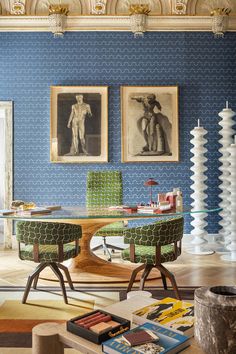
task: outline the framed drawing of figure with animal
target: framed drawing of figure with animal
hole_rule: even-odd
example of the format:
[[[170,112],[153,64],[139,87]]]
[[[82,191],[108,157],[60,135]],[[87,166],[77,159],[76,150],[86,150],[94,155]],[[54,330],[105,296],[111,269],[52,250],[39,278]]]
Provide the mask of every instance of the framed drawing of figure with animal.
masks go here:
[[[178,86],[121,86],[121,93],[122,123],[122,162],[174,162],[179,161],[179,143],[178,120]]]
[[[104,86],[76,86],[72,87],[66,86],[51,86],[51,161],[62,163],[91,163],[108,162],[108,157],[108,87]]]

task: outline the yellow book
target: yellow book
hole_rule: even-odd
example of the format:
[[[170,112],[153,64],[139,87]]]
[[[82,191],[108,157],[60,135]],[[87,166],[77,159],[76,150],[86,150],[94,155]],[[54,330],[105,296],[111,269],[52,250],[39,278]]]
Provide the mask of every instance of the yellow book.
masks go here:
[[[194,307],[192,303],[187,302],[168,297],[161,300],[157,300],[151,304],[140,309],[135,311],[132,315],[132,321],[136,324],[142,324],[146,322],[155,323],[160,325],[171,329],[179,333],[183,334],[187,336],[192,336],[194,328]]]

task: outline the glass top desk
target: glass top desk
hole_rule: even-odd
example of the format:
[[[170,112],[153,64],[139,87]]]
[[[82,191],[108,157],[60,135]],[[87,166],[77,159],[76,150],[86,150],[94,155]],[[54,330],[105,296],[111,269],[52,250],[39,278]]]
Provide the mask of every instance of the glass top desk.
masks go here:
[[[91,276],[89,277],[89,281],[87,281],[86,272],[94,275],[92,282],[104,283],[129,281],[131,272],[135,265],[111,263],[96,256],[90,249],[90,242],[94,234],[101,228],[117,221],[141,219],[150,219],[168,216],[187,215],[194,213],[208,213],[217,212],[221,210],[220,208],[209,207],[203,210],[193,210],[185,208],[183,212],[176,212],[172,211],[161,214],[149,213],[129,213],[122,210],[112,210],[108,208],[93,208],[75,207],[64,207],[60,210],[54,211],[50,214],[40,214],[32,216],[28,216],[23,213],[18,213],[6,216],[0,216],[0,218],[4,218],[14,220],[23,220],[49,222],[55,222],[77,224],[82,225],[82,237],[80,240],[80,252],[78,256],[72,259],[69,267],[71,276],[74,282],[91,282]],[[52,277],[45,276],[47,279]]]

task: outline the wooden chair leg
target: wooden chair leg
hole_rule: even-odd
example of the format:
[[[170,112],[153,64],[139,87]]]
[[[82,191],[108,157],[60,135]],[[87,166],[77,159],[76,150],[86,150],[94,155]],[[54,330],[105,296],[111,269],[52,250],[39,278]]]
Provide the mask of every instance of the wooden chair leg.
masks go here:
[[[156,265],[157,269],[162,273],[160,274],[164,274],[164,276],[168,278],[170,281],[176,297],[177,299],[181,300],[181,298],[177,285],[174,275],[170,272],[162,265]]]
[[[168,289],[166,280],[166,276],[162,273],[161,272],[162,281],[164,289],[167,290]]]
[[[127,292],[131,291],[133,284],[139,271],[140,271],[145,268],[145,264],[143,264],[133,270],[132,274],[131,275],[129,283],[127,288]]]
[[[39,277],[39,274],[35,276],[33,283],[33,288],[36,289],[37,289],[37,285]]]
[[[60,263],[57,263],[58,268],[62,269],[64,272],[67,279],[69,285],[72,290],[74,290],[73,282],[72,281],[69,271],[67,267]]]
[[[38,277],[40,273],[48,264],[46,263],[41,263],[43,264],[39,264],[33,272],[29,275],[25,289],[22,300],[23,305],[25,303],[26,303],[27,298],[33,281],[36,277]]]
[[[64,280],[63,276],[58,267],[56,263],[53,262],[49,264],[54,273],[58,278],[60,283],[63,295],[64,301],[67,305],[68,303],[66,292],[64,281]]]
[[[142,290],[144,289],[144,285],[147,278],[150,272],[153,267],[153,265],[147,264],[146,264],[145,268],[141,277],[140,284],[140,285],[139,289]]]
[[[37,285],[39,277],[39,274],[37,274],[34,279],[33,284],[33,288],[36,289],[37,289]],[[43,263],[44,267],[43,265],[40,272],[50,264],[47,263]]]

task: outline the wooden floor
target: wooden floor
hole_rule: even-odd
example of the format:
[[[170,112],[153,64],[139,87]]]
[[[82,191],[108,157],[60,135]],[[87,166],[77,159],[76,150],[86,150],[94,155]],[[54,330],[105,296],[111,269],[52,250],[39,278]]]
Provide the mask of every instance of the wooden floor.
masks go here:
[[[199,256],[187,254],[183,250],[183,254],[174,262],[165,264],[168,269],[175,274],[178,285],[183,287],[194,286],[232,285],[236,285],[236,263],[223,261],[220,259],[220,255],[216,254],[205,256]],[[22,261],[18,258],[16,250],[0,250],[0,286],[24,286],[28,275],[35,267],[36,264],[32,262]],[[93,279],[93,275],[84,272],[81,276],[81,286],[83,283],[83,278],[85,281],[88,286],[89,281]],[[148,281],[147,286],[161,285],[161,281],[157,279],[155,280]],[[101,284],[99,280],[94,284],[89,285],[95,287],[107,286],[111,287],[112,283],[106,284]],[[40,280],[40,285],[51,285],[55,286],[55,282]],[[119,254],[116,254],[113,261],[118,262],[120,261]],[[114,284],[115,288],[117,285],[126,287],[127,283]]]
[[[197,256],[188,254],[183,251],[183,254],[174,262],[167,264],[168,269],[174,273],[179,287],[202,286],[225,285],[236,285],[236,263],[223,261],[220,259],[220,255],[216,254],[205,256]],[[35,265],[33,262],[22,261],[18,258],[16,250],[0,250],[0,287],[19,286],[25,286],[28,274],[34,269]],[[118,301],[118,292],[107,292],[100,296],[96,291],[96,286],[101,288],[101,284],[99,282],[96,284],[90,284],[90,287],[94,287],[90,295],[87,293],[81,293],[86,299],[89,295],[94,297],[96,305],[100,308],[102,307]],[[0,348],[0,354],[12,354],[14,349],[14,354],[30,354],[32,349],[18,348]],[[147,285],[151,287],[161,285],[160,280],[150,280]],[[55,282],[51,282],[40,280],[40,285],[51,285],[55,286]],[[85,272],[82,277],[88,281],[90,279],[94,276]],[[66,349],[65,354],[74,354],[79,352],[72,349]],[[119,254],[117,253],[114,258],[113,262],[120,262]],[[113,285],[104,283],[102,287],[110,287]],[[119,284],[119,286],[127,287],[127,283]],[[12,294],[8,292],[12,296],[22,296],[17,293]],[[114,291],[118,283],[114,283]],[[79,289],[80,283],[75,286]],[[34,295],[38,298],[38,293]],[[32,299],[34,294],[31,294]]]

